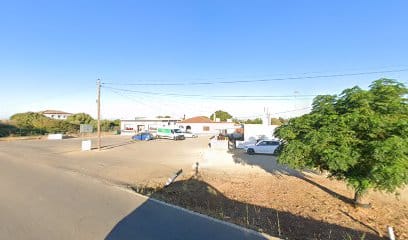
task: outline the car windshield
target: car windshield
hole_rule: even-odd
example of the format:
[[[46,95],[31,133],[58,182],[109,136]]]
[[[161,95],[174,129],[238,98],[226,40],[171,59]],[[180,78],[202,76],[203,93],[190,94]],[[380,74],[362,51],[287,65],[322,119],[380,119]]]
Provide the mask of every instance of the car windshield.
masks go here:
[[[177,133],[181,133],[183,132],[179,129],[174,129],[174,132]]]

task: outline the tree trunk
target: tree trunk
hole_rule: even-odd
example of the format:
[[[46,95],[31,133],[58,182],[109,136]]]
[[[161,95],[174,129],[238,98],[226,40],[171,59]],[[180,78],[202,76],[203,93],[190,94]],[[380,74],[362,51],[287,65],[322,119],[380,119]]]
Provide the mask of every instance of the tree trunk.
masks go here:
[[[356,190],[354,194],[354,203],[357,204],[361,204],[362,196],[361,192],[358,190]]]
[[[356,191],[355,189],[354,199],[354,203],[355,207],[370,208],[371,208],[371,204],[364,203],[362,202],[363,192],[361,189],[357,189]]]

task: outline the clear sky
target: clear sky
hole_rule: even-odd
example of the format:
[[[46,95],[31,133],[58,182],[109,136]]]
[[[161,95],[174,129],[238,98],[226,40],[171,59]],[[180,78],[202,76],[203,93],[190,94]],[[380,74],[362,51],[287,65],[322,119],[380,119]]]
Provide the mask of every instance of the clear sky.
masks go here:
[[[193,1],[17,1],[0,2],[0,118],[7,118],[14,113],[18,112],[54,109],[72,112],[87,112],[96,117],[96,79],[100,77],[103,83],[115,83],[106,86],[145,93],[116,90],[102,87],[102,118],[131,118],[138,116],[172,115],[173,117],[201,115],[210,115],[213,110],[223,109],[238,117],[260,116],[265,106],[276,116],[292,116],[304,113],[308,109],[295,111],[310,106],[311,98],[301,95],[330,94],[338,93],[345,88],[358,85],[365,89],[372,81],[381,77],[393,78],[407,83],[408,71],[334,77],[304,78],[300,77],[384,71],[408,68],[408,1]],[[188,85],[197,82],[246,81],[282,78],[288,80],[274,81],[200,85]],[[116,85],[120,83],[175,83],[188,83],[177,86],[149,86]],[[286,96],[275,98],[214,98],[219,95]],[[193,95],[197,96],[155,95],[150,93]]]

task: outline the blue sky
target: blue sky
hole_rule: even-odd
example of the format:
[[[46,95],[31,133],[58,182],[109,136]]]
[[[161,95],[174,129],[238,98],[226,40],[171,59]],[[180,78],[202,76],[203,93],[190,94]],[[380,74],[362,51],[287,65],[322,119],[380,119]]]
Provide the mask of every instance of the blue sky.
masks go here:
[[[407,69],[408,37],[408,24],[408,1],[8,1],[0,3],[0,78],[2,89],[0,97],[0,118],[6,118],[17,112],[57,109],[72,112],[86,112],[96,116],[95,82],[98,77],[104,82],[121,83],[209,82],[279,78]],[[408,75],[407,71],[383,74],[248,83],[174,86],[134,86],[110,85],[114,87],[150,92],[203,95],[203,97],[156,96],[148,94],[123,92],[102,88],[102,117],[107,118],[131,118],[139,116],[173,115],[174,117],[200,115],[210,115],[211,111],[223,109],[238,117],[261,115],[265,106],[275,115],[292,116],[308,112],[304,110],[278,114],[282,112],[305,108],[310,105],[312,99],[298,98],[270,100],[216,100],[209,95],[309,95],[338,93],[345,88],[358,85],[366,89],[372,81],[381,77],[393,78],[406,83]]]

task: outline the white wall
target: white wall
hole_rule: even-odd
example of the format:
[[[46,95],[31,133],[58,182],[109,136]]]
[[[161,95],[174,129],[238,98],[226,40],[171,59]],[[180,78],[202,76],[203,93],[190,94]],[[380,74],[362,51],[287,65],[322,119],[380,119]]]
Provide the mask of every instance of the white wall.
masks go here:
[[[234,132],[236,128],[239,128],[239,126],[235,126],[235,124],[233,123],[228,123],[222,122],[224,123],[180,123],[176,124],[183,130],[186,130],[188,125],[189,126],[191,127],[191,132],[197,134],[207,134],[211,135],[218,134],[220,129],[227,129],[227,132],[230,133]],[[204,127],[208,127],[209,129],[208,131],[204,131]]]
[[[167,122],[157,121],[150,121],[130,120],[123,120],[125,121],[121,121],[121,135],[133,135],[141,131],[149,131],[149,128],[153,127],[155,128],[160,127],[171,126],[175,126],[175,124],[171,122],[170,121],[170,126]]]
[[[206,134],[211,135],[218,134],[221,129],[226,129],[228,133],[234,133],[235,129],[241,126],[235,126],[235,124],[226,122],[218,123],[175,123],[177,124],[170,123],[170,125],[166,124],[168,123],[147,121],[133,120],[122,120],[121,123],[121,135],[132,135],[138,132],[138,128],[142,128],[147,131],[149,127],[156,126],[154,127],[172,126],[176,126],[185,131],[188,125],[191,127],[191,132],[197,134],[201,134],[205,135]],[[208,127],[208,131],[204,131],[204,127]],[[126,130],[126,128],[130,128],[134,130]]]
[[[244,141],[247,143],[255,142],[258,139],[263,138],[267,138],[271,139],[274,138],[274,130],[279,126],[277,125],[273,125],[253,124],[244,124]]]

